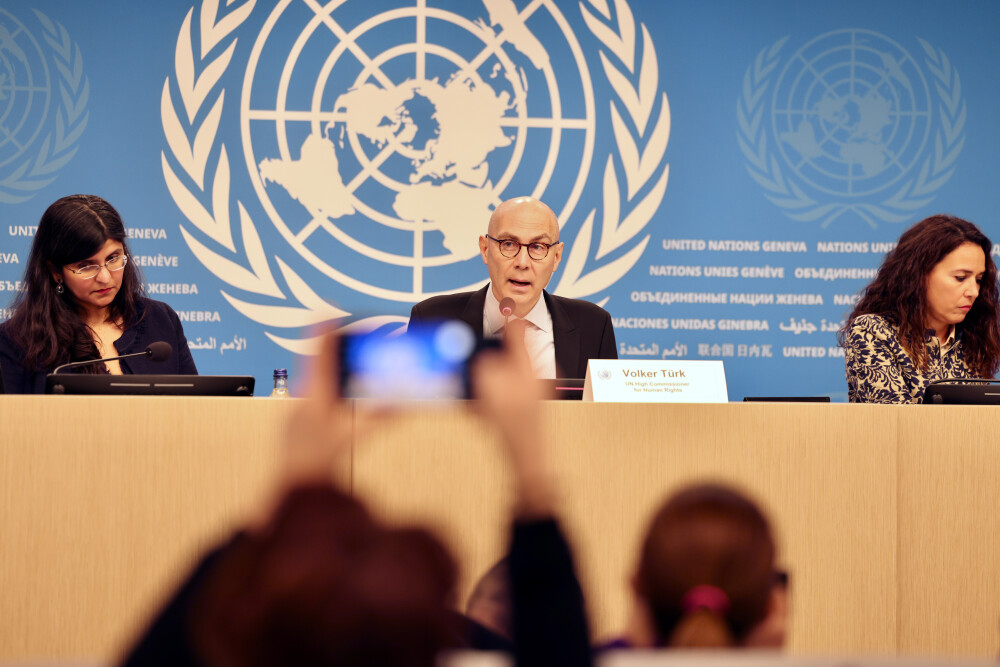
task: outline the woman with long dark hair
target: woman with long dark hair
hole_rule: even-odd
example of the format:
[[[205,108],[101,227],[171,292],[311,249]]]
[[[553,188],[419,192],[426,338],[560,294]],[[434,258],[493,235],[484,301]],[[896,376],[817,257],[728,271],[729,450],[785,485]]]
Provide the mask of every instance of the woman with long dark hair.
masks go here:
[[[197,372],[178,317],[166,304],[145,298],[141,273],[130,259],[125,229],[119,213],[106,201],[94,195],[75,195],[62,198],[50,205],[41,218],[31,248],[21,289],[12,303],[13,315],[0,326],[0,364],[6,390],[12,393],[44,393],[45,377],[56,366],[71,362],[107,358],[143,351],[150,342],[167,341],[174,351],[168,360],[156,363],[143,357],[88,365],[75,370],[81,373],[156,373],[193,374]]]
[[[1000,366],[1000,308],[998,304],[997,269],[991,257],[992,243],[974,224],[953,216],[937,215],[924,219],[903,233],[896,247],[887,254],[873,282],[864,289],[839,336],[844,349],[849,398],[850,402],[893,403],[922,403],[924,391],[931,381],[950,378],[993,378]]]

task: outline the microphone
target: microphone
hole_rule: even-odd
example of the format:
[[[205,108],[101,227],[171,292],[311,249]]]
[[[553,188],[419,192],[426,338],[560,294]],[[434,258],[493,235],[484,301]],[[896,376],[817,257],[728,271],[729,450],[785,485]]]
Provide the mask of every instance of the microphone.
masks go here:
[[[515,304],[514,300],[510,297],[504,297],[499,304],[500,313],[505,317],[505,328],[509,323],[509,318],[512,314],[514,310]]]
[[[148,345],[144,353],[151,361],[157,362],[161,362],[169,359],[172,354],[172,346],[165,341],[157,341]]]
[[[74,368],[98,363],[142,356],[144,356],[155,362],[159,362],[167,360],[172,355],[172,346],[168,343],[164,341],[157,341],[150,344],[144,351],[108,358],[102,358],[64,364],[57,367],[53,370],[51,374],[57,374],[66,369]]]

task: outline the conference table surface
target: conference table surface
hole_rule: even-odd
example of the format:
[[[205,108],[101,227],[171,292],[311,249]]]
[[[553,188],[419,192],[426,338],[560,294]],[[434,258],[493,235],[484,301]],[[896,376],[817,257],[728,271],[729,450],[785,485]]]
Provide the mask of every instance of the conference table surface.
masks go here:
[[[596,639],[611,637],[624,626],[631,602],[628,588],[637,545],[653,511],[669,493],[692,481],[721,481],[738,486],[757,499],[771,516],[779,545],[779,564],[790,572],[792,613],[788,648],[795,653],[912,654],[994,657],[1000,645],[1000,514],[994,486],[1000,477],[995,408],[979,406],[898,406],[786,403],[676,404],[605,404],[546,402],[550,455],[558,472],[562,522],[574,548]],[[0,661],[48,658],[114,660],[205,549],[230,535],[263,499],[274,474],[279,438],[296,427],[287,420],[297,399],[156,397],[9,396],[0,396]],[[352,449],[331,475],[389,522],[430,524],[444,538],[461,565],[460,603],[478,576],[505,553],[514,481],[495,436],[464,404],[422,405],[391,417]]]

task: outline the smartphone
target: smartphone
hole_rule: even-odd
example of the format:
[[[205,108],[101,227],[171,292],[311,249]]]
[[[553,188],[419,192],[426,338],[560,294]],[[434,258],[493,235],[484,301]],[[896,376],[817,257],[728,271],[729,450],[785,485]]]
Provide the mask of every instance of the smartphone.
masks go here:
[[[405,333],[385,333],[379,330],[345,335],[340,342],[340,383],[341,397],[355,399],[371,399],[387,402],[423,400],[439,401],[471,398],[469,365],[484,345],[477,342],[472,330],[466,323],[459,321],[443,321],[429,323],[412,323]]]

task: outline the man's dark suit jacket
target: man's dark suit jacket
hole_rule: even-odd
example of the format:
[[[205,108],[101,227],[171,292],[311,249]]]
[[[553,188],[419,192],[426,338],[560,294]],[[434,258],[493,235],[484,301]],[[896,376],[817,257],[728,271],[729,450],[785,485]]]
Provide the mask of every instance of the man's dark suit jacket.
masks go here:
[[[584,378],[588,359],[617,359],[617,348],[610,315],[597,305],[584,301],[555,296],[543,290],[543,296],[552,319],[557,375],[566,378]],[[432,297],[412,307],[410,321],[457,319],[465,321],[474,331],[478,339],[483,339],[483,312],[489,283],[479,291]]]

